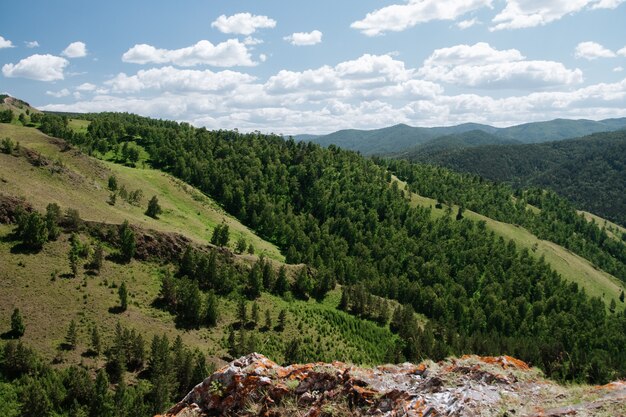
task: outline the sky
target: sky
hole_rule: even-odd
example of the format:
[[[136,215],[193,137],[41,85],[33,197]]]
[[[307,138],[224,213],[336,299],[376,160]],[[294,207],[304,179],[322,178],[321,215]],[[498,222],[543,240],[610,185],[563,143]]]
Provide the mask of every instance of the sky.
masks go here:
[[[473,122],[502,126],[559,118],[598,120],[626,115],[626,0],[323,0],[311,1],[279,0],[111,0],[97,2],[81,0],[32,0],[5,2],[0,6],[0,91],[18,97],[43,110],[81,112],[120,111],[185,122],[213,129],[234,129],[283,134],[320,134],[348,128],[371,129],[402,123],[414,126],[437,126]]]

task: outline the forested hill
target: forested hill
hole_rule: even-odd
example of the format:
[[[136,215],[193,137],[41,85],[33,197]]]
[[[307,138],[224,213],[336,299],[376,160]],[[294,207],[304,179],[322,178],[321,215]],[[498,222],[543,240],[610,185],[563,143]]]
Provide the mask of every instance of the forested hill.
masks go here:
[[[552,377],[571,379],[606,379],[608,375],[626,376],[626,355],[620,347],[626,343],[626,315],[615,310],[615,299],[610,314],[601,300],[588,298],[576,285],[565,282],[547,263],[486,230],[485,224],[454,216],[434,217],[428,208],[410,206],[406,193],[391,184],[389,169],[350,151],[287,140],[277,136],[196,129],[187,124],[153,120],[125,114],[86,115],[91,121],[86,133],[73,133],[61,117],[49,115],[41,122],[43,131],[66,137],[87,152],[96,155],[118,149],[130,138],[148,151],[151,164],[194,185],[221,203],[228,211],[283,250],[288,263],[308,263],[316,272],[312,279],[296,279],[294,294],[321,298],[337,281],[345,287],[340,307],[364,317],[381,317],[371,294],[399,301],[404,307],[395,310],[390,327],[402,340],[387,356],[393,361],[423,357],[437,358],[468,352],[491,354],[507,352],[541,366]],[[572,249],[590,257],[599,268],[606,268],[622,279],[626,279],[626,250],[622,242],[610,238],[593,223],[577,223],[580,219],[567,203],[552,195],[541,208],[545,216],[552,219],[553,236],[565,235],[574,227],[579,227]],[[482,203],[513,200],[506,189],[483,187]],[[428,326],[422,327],[414,319],[413,310],[428,317]],[[445,188],[457,187],[452,173],[441,172],[440,180],[453,176]],[[532,195],[516,199],[522,207],[538,196]]]
[[[314,137],[308,136],[301,136],[306,140],[310,140],[323,146],[334,144],[343,148],[358,151],[365,155],[378,155],[398,153],[443,136],[456,135],[477,130],[493,135],[503,141],[509,140],[524,143],[537,143],[575,138],[599,132],[615,131],[626,127],[626,118],[617,118],[598,121],[558,119],[550,121],[529,123],[503,128],[498,128],[488,125],[473,123],[467,123],[454,126],[425,128],[421,127],[413,127],[402,124],[375,130],[343,130],[328,134]]]
[[[532,186],[551,189],[574,203],[577,207],[626,226],[626,131],[599,133],[579,139],[528,145],[486,146],[471,148],[447,150],[429,153],[417,151],[400,156],[413,161],[425,162],[447,167],[458,171],[472,173],[494,181],[505,181],[517,187],[527,187]]]

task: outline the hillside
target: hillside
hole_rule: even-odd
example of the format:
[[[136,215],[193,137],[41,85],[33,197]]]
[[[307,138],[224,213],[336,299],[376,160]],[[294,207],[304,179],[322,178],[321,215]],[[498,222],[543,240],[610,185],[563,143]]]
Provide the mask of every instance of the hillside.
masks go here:
[[[425,128],[408,126],[403,124],[375,130],[345,130],[306,139],[324,146],[333,144],[343,148],[357,151],[365,155],[381,155],[398,153],[423,144],[435,138],[451,135],[457,135],[477,130],[490,134],[503,140],[507,139],[524,143],[537,143],[575,138],[598,132],[603,132],[619,130],[626,127],[626,118],[620,118],[597,121],[556,119],[551,121],[530,123],[503,128],[499,128],[475,123],[467,123],[454,126]]]
[[[551,189],[575,203],[578,208],[597,214],[609,220],[625,225],[626,221],[626,137],[626,130],[608,133],[599,133],[582,138],[541,144],[523,145],[491,146],[451,150],[444,150],[427,154],[414,153],[402,155],[411,160],[436,164],[460,171],[479,175],[489,180],[509,182],[516,187],[527,187],[531,186]]]
[[[512,139],[507,139],[479,130],[473,130],[468,132],[451,134],[451,135],[437,137],[415,147],[407,149],[394,155],[392,157],[423,161],[428,161],[431,155],[437,155],[445,151],[454,150],[490,145],[504,145],[519,144],[522,142]]]
[[[0,111],[7,110],[11,110],[14,114],[16,118],[21,114],[26,112],[31,113],[40,113],[40,111],[32,106],[28,103],[24,101],[4,94],[0,94]]]
[[[513,194],[510,189],[484,184],[439,168],[426,183],[446,193],[444,203],[426,199],[414,175],[430,167],[368,159],[335,147],[329,149],[272,135],[198,129],[187,124],[116,113],[100,113],[72,119],[51,113],[41,116],[40,129],[63,140],[17,124],[0,125],[0,137],[4,136],[0,170],[0,324],[5,342],[0,343],[0,398],[9,398],[10,410],[32,409],[26,415],[84,413],[99,415],[99,407],[126,398],[118,408],[136,416],[162,412],[210,373],[210,367],[255,351],[281,363],[341,360],[363,365],[440,360],[470,352],[483,355],[511,354],[541,368],[547,376],[559,380],[601,383],[626,375],[626,357],[614,348],[623,344],[624,306],[619,289],[625,278],[623,244],[580,216],[557,195]],[[553,205],[561,215],[550,222],[559,233],[541,228],[516,231],[513,224],[524,217],[501,219],[502,213],[522,216],[516,207],[530,207],[537,219],[554,214]],[[454,215],[455,192],[466,192],[465,209],[465,215]],[[151,196],[158,196],[156,215],[145,215]],[[581,255],[581,259],[555,244],[555,240]],[[408,183],[392,182],[392,171]],[[599,246],[598,240],[607,238],[611,245]],[[30,401],[34,392],[44,400]]]

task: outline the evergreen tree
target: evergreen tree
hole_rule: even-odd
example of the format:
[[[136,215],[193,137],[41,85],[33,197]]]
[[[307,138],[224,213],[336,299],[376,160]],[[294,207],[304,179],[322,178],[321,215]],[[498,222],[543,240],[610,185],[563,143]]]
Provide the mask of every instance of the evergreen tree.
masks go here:
[[[119,230],[120,248],[120,255],[121,259],[125,262],[130,262],[134,255],[136,250],[135,234],[131,228],[127,220],[125,220],[121,226]]]
[[[255,301],[252,306],[252,310],[251,315],[252,321],[255,328],[258,324],[259,318],[259,307],[257,302]]]
[[[311,292],[313,288],[313,284],[308,274],[306,265],[299,269],[294,283],[293,290],[294,295],[300,299],[307,300],[308,296]]]
[[[145,213],[146,215],[155,219],[157,219],[158,215],[162,213],[162,210],[159,204],[157,196],[155,195],[149,201],[147,209]]]
[[[91,351],[97,356],[99,356],[102,350],[102,347],[100,335],[98,329],[96,325],[94,325],[91,330],[90,345]]]
[[[111,175],[108,179],[108,189],[113,192],[117,191],[118,187],[118,184],[117,179],[115,175]]]
[[[125,282],[124,283],[123,281],[118,290],[118,294],[120,302],[120,309],[122,312],[127,310],[128,304],[128,293],[127,288]]]
[[[68,329],[65,338],[65,343],[68,348],[72,350],[76,348],[78,335],[78,331],[76,322],[72,319],[68,327]]]
[[[270,330],[271,330],[272,324],[271,318],[271,314],[269,309],[266,309],[265,312],[265,329]]]
[[[611,313],[615,313],[616,309],[616,304],[615,299],[612,298],[609,306],[609,310]]]
[[[100,369],[97,374],[94,387],[94,392],[90,410],[90,417],[113,417],[113,402],[109,390],[109,381],[106,372],[102,369]]]
[[[247,310],[246,301],[243,297],[239,299],[237,311],[237,317],[242,327],[246,325],[248,320],[247,315]]]
[[[25,330],[25,326],[23,322],[23,319],[18,308],[15,308],[11,316],[11,334],[15,337],[19,338],[24,334]]]
[[[48,240],[54,241],[58,238],[60,234],[60,230],[58,224],[61,217],[61,210],[59,206],[55,203],[49,203],[46,208],[46,214],[45,219],[46,227],[48,231]]]
[[[228,347],[228,351],[231,356],[234,357],[238,356],[238,352],[237,350],[235,332],[233,327],[231,326],[229,329],[228,339],[227,341]]]
[[[285,329],[287,318],[286,311],[283,309],[282,309],[279,314],[278,319],[278,329],[279,331],[283,331]]]
[[[68,257],[70,268],[73,276],[77,278],[78,272],[79,255],[77,249],[72,245],[69,250]]]
[[[625,299],[625,294],[623,289],[620,294],[619,299],[623,304]]]
[[[285,267],[281,266],[279,270],[278,276],[276,282],[274,286],[274,293],[281,296],[285,294],[289,289],[289,284],[287,280],[286,271]]]
[[[259,263],[255,263],[248,275],[248,281],[246,291],[250,299],[255,299],[260,296],[262,288],[262,273],[258,264]]]
[[[217,324],[218,316],[218,307],[217,298],[215,295],[214,291],[211,290],[207,295],[207,299],[205,319],[206,324],[211,327],[215,326]]]
[[[24,213],[18,216],[18,225],[16,229],[16,234],[22,241],[24,245],[32,249],[38,250],[42,248],[44,244],[48,239],[48,230],[46,226],[46,223],[39,213],[33,212],[28,214]]]
[[[98,242],[95,247],[90,265],[92,269],[99,273],[102,267],[104,260],[104,251],[103,246],[101,242]]]
[[[235,251],[236,249],[236,252],[241,254],[242,253],[245,251],[247,247],[247,243],[244,237],[242,235],[237,241]]]

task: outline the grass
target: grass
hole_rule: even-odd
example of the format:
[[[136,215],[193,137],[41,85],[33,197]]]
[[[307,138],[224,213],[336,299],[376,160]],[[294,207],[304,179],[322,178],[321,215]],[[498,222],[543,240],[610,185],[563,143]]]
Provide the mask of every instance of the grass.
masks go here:
[[[87,129],[89,125],[91,122],[87,120],[77,119],[69,119],[68,123],[68,127],[72,129],[74,132],[79,133],[87,133]]]
[[[40,153],[62,170],[55,173],[51,167],[34,167],[25,158],[0,154],[0,192],[23,197],[41,212],[49,202],[55,202],[63,208],[71,207],[78,210],[83,219],[118,224],[127,219],[130,223],[155,230],[182,234],[199,243],[209,242],[214,227],[224,221],[229,227],[231,248],[241,236],[255,247],[255,254],[261,254],[278,261],[284,261],[284,257],[276,246],[262,239],[232,216],[228,215],[219,205],[198,190],[162,172],[148,168],[133,168],[89,157],[75,150],[63,151],[48,137],[35,129],[12,125],[0,124],[0,137],[9,137],[22,146]],[[107,203],[111,192],[107,190],[108,177],[115,174],[120,188],[123,184],[128,191],[142,190],[143,198],[138,206],[127,203],[118,196],[114,206]],[[148,201],[153,195],[157,196],[163,212],[157,221],[144,214]]]
[[[624,303],[619,302],[619,294],[625,287],[621,281],[613,276],[593,266],[590,262],[568,250],[552,242],[540,239],[523,227],[497,221],[466,209],[463,216],[476,221],[484,221],[488,229],[507,240],[513,240],[519,248],[525,248],[538,258],[542,257],[566,280],[577,283],[579,287],[584,289],[589,296],[601,298],[608,306],[612,298],[616,301],[618,310],[624,309]],[[410,200],[413,205],[432,208],[432,216],[438,218],[446,215],[446,208],[435,209],[436,200],[411,193]],[[393,180],[398,181],[400,187],[404,189],[406,183],[394,176]],[[453,206],[450,216],[455,216],[459,207]]]
[[[61,365],[84,362],[90,367],[103,364],[96,359],[83,356],[88,349],[89,329],[96,323],[105,341],[110,340],[117,322],[141,332],[148,344],[153,335],[167,334],[172,341],[179,334],[185,343],[206,353],[216,362],[227,355],[227,339],[230,325],[236,324],[237,297],[219,297],[220,318],[216,327],[185,330],[176,329],[173,315],[152,305],[158,295],[163,268],[169,268],[158,263],[133,261],[127,265],[120,265],[107,260],[99,275],[92,275],[80,267],[78,277],[71,277],[67,256],[69,249],[69,234],[64,234],[56,241],[47,243],[38,254],[15,253],[14,244],[10,237],[12,226],[0,225],[0,334],[9,330],[11,314],[14,308],[20,308],[27,330],[22,339],[49,360],[56,359]],[[256,350],[281,363],[286,344],[295,338],[303,340],[302,348],[309,357],[321,360],[340,360],[369,364],[383,362],[385,352],[395,340],[389,329],[335,310],[341,293],[337,288],[321,303],[314,301],[290,301],[265,293],[257,301],[260,308],[260,319],[256,329],[247,331],[248,336],[254,334],[258,341]],[[79,325],[79,342],[76,351],[63,351],[59,349],[72,319]],[[287,312],[287,324],[284,331],[260,329],[264,325],[266,308],[270,310],[272,325],[276,327],[278,314],[284,308]],[[110,312],[119,304],[117,288],[124,281],[130,292],[128,311],[120,314]],[[90,237],[81,234],[81,242],[94,244]],[[252,302],[247,302],[250,317]],[[109,254],[113,251],[108,247],[105,251]]]
[[[622,239],[622,235],[626,234],[626,228],[614,223],[607,220],[594,214],[584,211],[578,211],[579,214],[583,214],[585,218],[589,221],[594,221],[600,228],[604,227],[610,237],[620,240]]]

